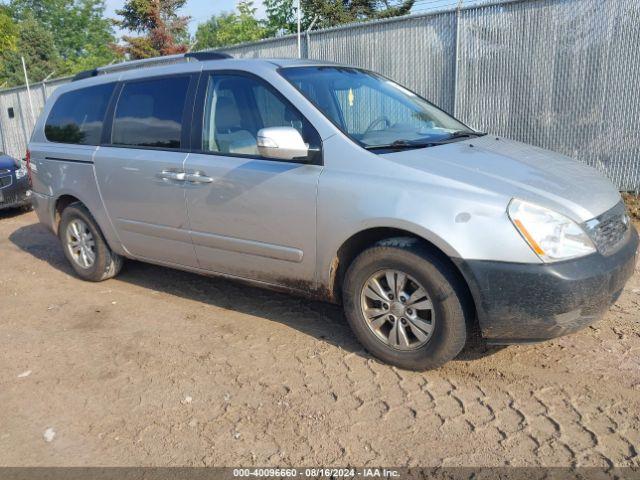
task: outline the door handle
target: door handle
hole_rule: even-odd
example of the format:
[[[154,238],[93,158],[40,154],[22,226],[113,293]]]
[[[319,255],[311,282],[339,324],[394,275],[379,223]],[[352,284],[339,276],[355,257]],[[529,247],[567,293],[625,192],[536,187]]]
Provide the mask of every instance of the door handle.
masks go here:
[[[185,175],[187,175],[183,172],[179,172],[166,170],[163,170],[163,171],[156,174],[157,177],[163,179],[179,181],[184,181],[185,179]]]
[[[185,180],[189,182],[196,183],[211,183],[215,180],[214,179],[203,174],[199,172],[195,172],[197,173],[190,173],[185,175]]]

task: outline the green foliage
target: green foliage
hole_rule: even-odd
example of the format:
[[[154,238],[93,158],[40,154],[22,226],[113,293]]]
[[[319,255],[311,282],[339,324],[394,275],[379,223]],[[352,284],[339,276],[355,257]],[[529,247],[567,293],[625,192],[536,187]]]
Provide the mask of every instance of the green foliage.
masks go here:
[[[196,34],[196,49],[211,48],[217,48],[244,42],[254,41],[262,38],[297,33],[297,21],[296,2],[292,0],[264,0],[267,19],[263,23],[255,18],[255,9],[250,1],[239,2],[236,12],[214,15],[205,23],[199,25]],[[416,0],[302,0],[302,30],[307,29],[316,17],[317,27],[328,27],[343,24],[408,14]]]
[[[219,37],[219,33],[223,26],[231,21],[229,17],[233,17],[233,13],[224,12],[218,15],[214,15],[207,21],[198,25],[195,35],[195,49],[201,49],[214,48],[222,46]]]
[[[53,34],[53,44],[61,61],[57,74],[64,74],[73,73],[82,69],[97,66],[111,62],[116,58],[116,53],[108,46],[114,43],[113,29],[110,21],[104,17],[104,0],[12,0],[9,7],[13,13],[13,17],[20,23],[27,18],[33,18],[47,30]]]
[[[137,37],[124,36],[125,45],[120,49],[121,53],[127,54],[130,58],[135,59],[145,58],[162,55],[167,55],[186,52],[189,48],[184,42],[188,37],[187,26],[189,17],[179,16],[177,12],[185,4],[187,0],[128,0],[122,9],[115,12],[123,18],[115,23],[121,27],[143,35]]]
[[[195,36],[196,40],[194,48],[199,49],[215,48],[239,43],[255,41],[264,38],[268,33],[263,23],[255,17],[256,9],[251,0],[243,0],[238,3],[236,12],[228,13],[224,13],[212,16],[207,22],[199,25]]]
[[[398,2],[391,2],[385,1],[379,6],[377,11],[374,18],[388,18],[405,15],[409,14],[416,0],[405,0]]]
[[[16,49],[19,31],[17,25],[11,16],[9,10],[0,5],[0,52],[10,51]]]
[[[21,23],[16,48],[11,51],[4,51],[0,52],[1,63],[3,68],[0,74],[0,84],[6,82],[8,86],[25,84],[21,58],[23,56],[28,69],[29,81],[34,82],[40,81],[56,70],[60,62],[60,58],[54,46],[53,35],[32,17],[26,17]]]
[[[292,34],[297,32],[297,16],[293,0],[264,0],[267,17],[266,29],[269,36]]]
[[[120,57],[111,47],[115,40],[111,23],[104,15],[104,0],[11,0],[8,6],[0,9],[0,43],[5,41],[6,33],[11,31],[11,23],[5,28],[7,15],[16,27],[15,39],[11,48],[0,47],[0,84],[6,82],[7,86],[20,85],[25,82],[20,57],[24,55],[30,81],[37,82],[50,75],[62,76],[109,63]]]
[[[302,6],[304,17],[304,22],[305,28],[317,17],[317,21],[316,25],[321,28],[329,27],[341,24],[398,16],[408,14],[416,0],[401,0],[397,2],[392,0],[302,0]]]

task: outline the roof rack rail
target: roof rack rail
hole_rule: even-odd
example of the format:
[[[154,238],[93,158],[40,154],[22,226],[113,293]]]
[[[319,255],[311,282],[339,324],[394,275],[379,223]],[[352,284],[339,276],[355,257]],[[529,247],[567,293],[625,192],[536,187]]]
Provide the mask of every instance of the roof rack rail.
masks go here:
[[[217,60],[234,58],[230,54],[222,52],[212,51],[198,51],[196,52],[191,52],[184,54],[184,58],[192,58],[199,61]]]
[[[73,77],[72,81],[76,81],[81,80],[87,78],[93,77],[97,75],[97,69],[90,69],[92,70],[88,70],[82,71],[78,73]]]
[[[73,77],[72,81],[76,81],[97,76],[102,74],[119,71],[123,71],[148,66],[157,66],[167,64],[195,61],[219,60],[233,58],[232,56],[226,53],[213,51],[201,51],[197,52],[190,52],[183,54],[172,55],[122,62],[95,68],[91,70],[81,71]]]

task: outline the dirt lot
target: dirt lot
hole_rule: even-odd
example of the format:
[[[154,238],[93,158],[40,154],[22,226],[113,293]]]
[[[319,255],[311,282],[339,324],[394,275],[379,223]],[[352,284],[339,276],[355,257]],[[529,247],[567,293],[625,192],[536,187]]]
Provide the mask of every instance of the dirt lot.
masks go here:
[[[38,224],[34,214],[0,214],[0,465],[206,465],[227,466],[508,465],[640,465],[640,272],[630,282],[621,298],[600,323],[582,332],[544,344],[493,350],[471,349],[440,370],[426,373],[405,372],[379,363],[365,353],[353,337],[337,307],[130,261],[119,278],[98,284],[84,283],[73,276],[54,237]]]

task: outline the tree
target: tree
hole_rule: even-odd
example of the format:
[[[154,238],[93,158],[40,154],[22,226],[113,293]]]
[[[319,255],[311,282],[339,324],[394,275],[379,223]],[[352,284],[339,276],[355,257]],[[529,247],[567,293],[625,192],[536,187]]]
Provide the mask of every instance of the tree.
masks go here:
[[[307,28],[316,16],[317,20],[316,26],[320,27],[329,27],[341,24],[384,18],[408,14],[416,0],[302,0],[303,20],[304,28]]]
[[[105,8],[104,0],[12,0],[9,7],[15,20],[21,23],[30,17],[48,31],[54,33],[52,43],[60,60],[56,73],[60,75],[70,73],[74,73],[80,70],[106,64],[117,58],[116,54],[110,46],[115,42],[111,21],[104,17]]]
[[[378,7],[378,9],[375,15],[375,18],[388,18],[405,15],[409,14],[412,8],[415,3],[415,0],[405,0],[398,3],[391,1],[383,1]]]
[[[302,28],[307,29],[315,18],[317,27],[329,27],[347,23],[404,15],[410,12],[415,0],[302,0]],[[264,0],[267,17],[267,22],[266,26],[269,36],[281,34],[291,34],[297,32],[297,16],[296,7],[293,0]]]
[[[246,42],[256,41],[266,37],[267,31],[262,22],[255,17],[256,9],[251,0],[243,0],[238,3],[236,12],[228,13],[224,13],[212,16],[207,22],[199,25],[195,35],[196,41],[194,48],[198,49],[215,48]]]
[[[218,15],[214,15],[207,21],[198,25],[195,35],[195,49],[202,49],[215,48],[223,46],[220,40],[220,31],[233,21],[230,17],[234,17],[234,14],[229,12],[224,12]]]
[[[0,5],[0,52],[10,51],[15,49],[17,44],[19,31],[17,25],[11,16],[9,10],[5,7]]]
[[[297,18],[293,0],[264,0],[267,19],[266,29],[269,36],[273,36],[296,33],[297,31]]]
[[[118,50],[134,59],[144,58],[188,52],[188,47],[183,41],[188,38],[187,25],[190,17],[177,15],[177,11],[184,6],[187,0],[127,0],[123,8],[115,12],[123,18],[115,23],[122,28],[127,29],[142,35],[137,37],[129,36],[124,36],[123,40],[127,43]]]
[[[21,23],[16,48],[10,51],[4,50],[0,52],[1,63],[3,67],[0,77],[0,85],[4,82],[11,86],[24,84],[24,78],[21,57],[23,55],[28,70],[29,80],[35,82],[42,80],[56,70],[60,60],[54,45],[53,35],[32,17],[26,17]]]

